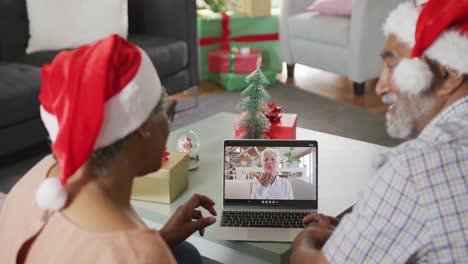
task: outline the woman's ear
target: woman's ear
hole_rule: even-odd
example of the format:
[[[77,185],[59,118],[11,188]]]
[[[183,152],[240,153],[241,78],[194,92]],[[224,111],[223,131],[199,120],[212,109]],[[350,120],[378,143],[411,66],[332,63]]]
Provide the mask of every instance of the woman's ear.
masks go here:
[[[136,131],[135,131],[139,138],[145,139],[151,136],[150,128],[149,127],[149,123],[147,119]]]

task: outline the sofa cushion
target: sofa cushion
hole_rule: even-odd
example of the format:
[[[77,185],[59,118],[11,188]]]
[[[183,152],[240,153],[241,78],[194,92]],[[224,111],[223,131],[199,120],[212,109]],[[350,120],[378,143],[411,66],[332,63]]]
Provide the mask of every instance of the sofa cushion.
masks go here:
[[[24,54],[28,39],[28,21],[26,9],[25,0],[0,0],[0,61],[10,60],[14,60]]]
[[[29,22],[29,28],[30,36],[26,53],[50,50],[59,50],[69,48],[75,48],[85,44],[93,43],[112,34],[118,34],[125,38],[128,36],[128,7],[127,0],[102,0],[98,1],[92,0],[26,0],[26,4]]]
[[[45,64],[47,64],[51,62],[59,52],[60,51],[43,51],[39,52],[35,52],[30,54],[25,55],[17,60],[20,62],[26,64],[33,65],[38,67],[42,67]]]
[[[162,77],[161,80],[162,85],[164,86],[166,90],[169,95],[172,95],[176,93],[182,92],[188,88],[185,87],[189,87],[189,72],[187,68],[183,70],[169,76]]]
[[[148,35],[130,35],[129,40],[143,49],[148,55],[157,69],[158,73],[161,78],[171,75],[180,71],[186,67],[188,63],[188,48],[186,42],[174,40],[167,38]]]
[[[39,104],[38,97],[41,83],[40,74],[40,69],[36,67],[13,63],[4,63],[0,63],[0,113],[4,113],[0,119],[0,128],[1,128],[27,120],[39,117]]]
[[[350,26],[351,21],[349,17],[321,15],[315,12],[307,12],[295,15],[289,18],[288,22],[288,26],[290,34],[293,37],[316,42],[343,47],[347,47],[349,38]]]
[[[352,0],[317,0],[311,5],[306,10],[319,12],[321,14],[326,15],[351,16],[352,14]]]
[[[164,78],[180,71],[186,67],[188,62],[188,49],[187,44],[183,41],[172,40],[167,38],[148,35],[130,35],[129,40],[143,49],[148,55],[158,71],[160,78]],[[25,55],[19,60],[20,62],[40,67],[51,62],[58,52],[59,51],[43,51]]]
[[[225,183],[225,195],[226,199],[250,199],[252,190],[252,185],[253,181],[251,180],[226,180]]]

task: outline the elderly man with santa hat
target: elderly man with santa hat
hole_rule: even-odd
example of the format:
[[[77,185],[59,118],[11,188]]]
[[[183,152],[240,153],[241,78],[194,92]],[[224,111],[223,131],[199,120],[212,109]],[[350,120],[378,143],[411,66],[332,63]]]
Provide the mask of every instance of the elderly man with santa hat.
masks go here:
[[[309,225],[296,239],[293,245],[290,259],[292,263],[402,263],[411,262],[462,263],[468,261],[468,52],[468,0],[431,0],[402,3],[390,14],[383,28],[387,38],[382,51],[383,67],[376,92],[389,107],[386,115],[388,132],[391,136],[409,140],[404,143],[381,154],[376,163],[376,176],[362,193],[352,212],[339,222],[336,218],[316,214],[307,216],[303,221]]]

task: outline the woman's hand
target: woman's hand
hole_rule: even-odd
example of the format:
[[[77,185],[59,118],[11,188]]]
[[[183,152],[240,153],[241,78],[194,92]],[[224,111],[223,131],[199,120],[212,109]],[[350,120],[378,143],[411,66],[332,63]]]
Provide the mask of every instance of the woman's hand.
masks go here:
[[[216,222],[216,217],[203,217],[203,216],[200,210],[194,210],[200,206],[206,209],[211,215],[216,216],[217,214],[214,208],[215,203],[209,198],[205,196],[197,194],[194,194],[186,203],[178,207],[175,212],[166,224],[159,232],[167,244],[170,246],[176,245],[185,240],[196,231],[199,231],[200,235],[203,236],[205,227],[209,226]]]
[[[266,172],[262,172],[264,173],[253,173],[254,177],[259,181],[262,186],[267,187],[273,182],[276,176],[276,175]]]

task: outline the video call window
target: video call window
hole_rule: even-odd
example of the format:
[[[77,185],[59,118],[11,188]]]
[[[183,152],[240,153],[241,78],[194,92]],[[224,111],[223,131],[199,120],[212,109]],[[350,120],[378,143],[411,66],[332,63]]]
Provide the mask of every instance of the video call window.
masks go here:
[[[316,200],[316,195],[315,176],[316,170],[316,149],[313,147],[268,147],[246,146],[239,147],[233,146],[228,146],[225,150],[225,165],[224,169],[225,185],[225,198],[230,199],[295,200]]]

